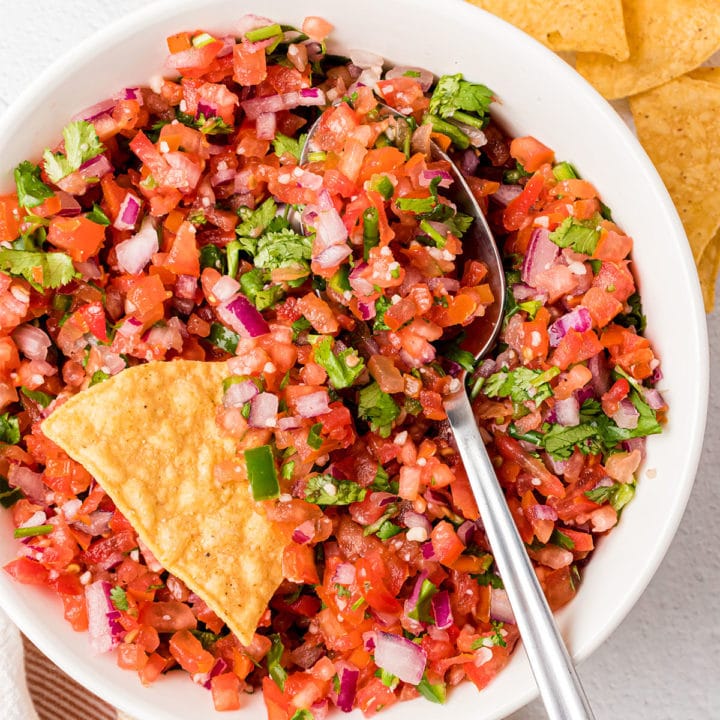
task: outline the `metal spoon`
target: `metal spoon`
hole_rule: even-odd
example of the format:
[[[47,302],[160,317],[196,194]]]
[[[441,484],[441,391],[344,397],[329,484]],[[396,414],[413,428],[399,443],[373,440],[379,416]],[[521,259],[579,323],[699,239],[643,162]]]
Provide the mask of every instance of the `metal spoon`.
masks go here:
[[[594,715],[572,661],[537,578],[498,481],[477,425],[465,387],[466,373],[462,373],[460,390],[445,397],[444,406],[480,512],[481,518],[508,596],[536,682],[550,720],[594,720]],[[488,278],[495,300],[483,317],[476,320],[467,328],[462,347],[473,354],[478,361],[484,357],[493,345],[501,329],[505,302],[505,279],[501,257],[486,219],[458,167],[436,143],[431,143],[431,158],[448,162],[454,182],[451,187],[452,200],[460,211],[473,217],[473,223],[463,237],[464,258],[483,261],[488,267]],[[310,130],[301,155],[301,164],[306,162],[314,132],[318,126],[317,121]],[[381,106],[385,112],[400,118],[406,117],[388,106]]]

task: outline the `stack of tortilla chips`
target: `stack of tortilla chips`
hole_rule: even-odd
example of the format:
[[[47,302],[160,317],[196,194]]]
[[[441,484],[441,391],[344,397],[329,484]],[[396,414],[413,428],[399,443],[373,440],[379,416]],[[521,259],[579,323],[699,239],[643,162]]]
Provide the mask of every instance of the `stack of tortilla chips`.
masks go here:
[[[475,4],[513,23],[556,51],[575,51],[577,70],[608,99],[628,98],[639,139],[660,173],[682,219],[696,263],[707,311],[713,307],[715,281],[720,269],[720,172],[720,115],[720,69],[699,67],[720,49],[720,3],[715,0],[498,0],[469,0]]]

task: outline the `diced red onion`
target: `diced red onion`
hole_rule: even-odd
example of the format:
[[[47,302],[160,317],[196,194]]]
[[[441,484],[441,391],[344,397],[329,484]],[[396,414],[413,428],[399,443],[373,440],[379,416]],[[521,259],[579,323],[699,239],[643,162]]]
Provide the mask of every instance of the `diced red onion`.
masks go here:
[[[135,275],[140,273],[151,259],[154,254],[158,252],[159,245],[157,232],[150,216],[146,216],[142,223],[139,232],[116,246],[116,251],[118,266],[121,271]]]
[[[277,117],[275,112],[267,112],[259,114],[256,120],[256,134],[259,139],[272,140],[275,138],[277,127]]]
[[[94,259],[83,262],[74,261],[73,264],[76,271],[81,275],[84,280],[96,280],[102,278],[102,272]]]
[[[585,386],[575,391],[574,394],[580,406],[587,400],[595,397],[595,392],[592,386]]]
[[[197,279],[191,275],[179,275],[176,280],[174,288],[174,292],[175,296],[183,299],[194,300],[197,289]]]
[[[46,332],[39,328],[29,324],[18,326],[12,333],[12,338],[20,351],[30,360],[46,360],[48,350],[52,343]]]
[[[143,99],[141,90],[137,87],[127,87],[113,99],[135,100],[141,107],[143,104]]]
[[[248,422],[251,427],[262,428],[275,427],[277,420],[277,415],[279,404],[279,398],[273,393],[264,392],[256,395],[251,399],[251,407]]]
[[[86,523],[81,521],[77,521],[73,523],[74,527],[92,536],[102,535],[109,530],[109,522],[112,516],[112,512],[102,511],[98,510],[89,515],[90,522]]]
[[[476,152],[469,148],[463,152],[460,163],[461,169],[464,174],[470,176],[474,175],[479,165],[479,158]]]
[[[384,58],[381,56],[365,50],[350,50],[349,55],[352,63],[358,67],[363,69],[378,66],[382,67],[384,63]]]
[[[633,438],[623,441],[622,445],[623,449],[629,453],[638,450],[641,455],[641,463],[644,463],[646,458],[646,445],[647,437],[639,437],[637,438]]]
[[[301,43],[294,43],[289,46],[287,54],[290,61],[296,69],[302,73],[306,69],[308,62],[308,55],[306,46]]]
[[[416,609],[422,586],[429,574],[427,570],[422,570],[417,576],[415,584],[412,591],[405,604],[405,609],[408,613]]]
[[[243,294],[239,293],[237,295],[218,306],[215,311],[221,321],[243,337],[256,337],[269,333],[269,327],[262,315],[248,299]]]
[[[251,380],[246,380],[241,382],[231,384],[228,388],[223,397],[223,404],[225,408],[238,407],[242,407],[245,403],[249,401],[259,393],[257,385]]]
[[[74,197],[70,193],[60,190],[56,194],[61,203],[61,207],[57,214],[63,217],[73,217],[81,213],[82,209],[80,205]]]
[[[523,189],[520,185],[509,185],[501,184],[499,188],[492,196],[492,198],[502,205],[506,206],[513,200],[522,193]]]
[[[274,21],[266,17],[257,15],[250,13],[248,13],[240,17],[235,27],[238,36],[242,37],[247,33],[253,30],[265,27],[272,25]]]
[[[578,425],[580,421],[579,410],[579,404],[577,399],[573,394],[571,396],[562,400],[557,400],[554,407],[555,421],[561,425],[568,427]]]
[[[218,114],[217,108],[213,104],[206,101],[200,100],[197,106],[196,117],[202,115],[207,119],[212,117],[216,117]]]
[[[212,687],[211,680],[215,677],[228,671],[230,667],[226,661],[222,658],[217,658],[212,668],[208,673],[202,674],[196,674],[192,676],[194,682],[203,685],[204,688],[209,689]]]
[[[329,397],[326,390],[322,390],[299,397],[295,402],[297,413],[304,418],[311,418],[328,413],[330,411],[329,404]]]
[[[103,177],[106,174],[112,171],[112,166],[108,158],[104,154],[99,154],[82,164],[79,169],[79,174],[86,180]]]
[[[141,202],[133,193],[127,192],[122,202],[116,219],[113,224],[116,229],[125,230],[133,230],[136,224],[141,206]]]
[[[431,541],[426,541],[428,542],[423,543],[421,547],[422,555],[425,560],[436,560],[437,556]]]
[[[47,520],[47,516],[44,511],[38,510],[31,515],[25,522],[21,523],[18,527],[25,528],[32,527],[36,527],[45,524]]]
[[[592,319],[588,310],[582,306],[577,306],[576,308],[562,316],[549,326],[548,331],[550,346],[557,347],[562,339],[571,328],[579,332],[584,332],[588,330],[592,327]]]
[[[77,120],[91,121],[104,114],[107,114],[112,112],[116,105],[116,100],[112,99],[106,99],[82,110],[71,117],[71,121],[79,121]]]
[[[375,292],[372,282],[361,276],[367,267],[367,263],[363,262],[359,262],[349,274],[349,283],[356,294],[360,297],[371,296]]]
[[[523,283],[515,283],[512,287],[513,295],[516,301],[521,302],[529,300],[546,300],[547,296],[546,293],[542,292]]]
[[[217,186],[227,182],[234,181],[237,175],[237,170],[229,166],[218,170],[211,176],[210,181],[211,187],[217,187]]]
[[[385,79],[392,79],[396,77],[404,77],[408,72],[413,74],[417,73],[419,77],[411,77],[419,82],[422,88],[423,92],[427,92],[430,88],[433,82],[434,78],[432,73],[424,68],[411,66],[403,66],[397,65],[389,70],[385,75]]]
[[[340,264],[353,253],[350,247],[346,245],[331,245],[331,246],[322,251],[317,257],[313,258],[318,267],[327,269],[334,267]]]
[[[338,673],[340,681],[340,686],[337,695],[336,705],[341,711],[350,713],[352,711],[356,693],[359,676],[359,670],[344,662],[344,667],[340,668]]]
[[[165,325],[156,325],[151,328],[144,339],[148,346],[152,348],[161,349],[166,351],[172,349],[181,352],[183,345],[183,338],[178,328],[172,325],[169,324]]]
[[[315,526],[313,520],[306,520],[294,529],[291,538],[296,544],[308,544],[312,539],[315,532]]]
[[[408,528],[419,527],[425,530],[429,536],[432,530],[432,526],[429,520],[425,515],[406,508],[401,514],[400,519],[403,525]]]
[[[376,645],[376,638],[377,634],[376,631],[371,630],[363,633],[362,637],[363,639],[363,646],[366,651],[371,652],[375,651]]]
[[[629,399],[625,398],[620,403],[617,411],[611,416],[617,426],[623,429],[634,429],[637,427],[639,419],[639,412],[634,405]]]
[[[261,113],[276,113],[285,110],[289,110],[299,106],[316,106],[325,104],[326,100],[324,92],[318,88],[305,88],[300,91],[293,91],[286,93],[249,99],[242,102],[241,106],[249,119],[256,120]]]
[[[457,279],[445,277],[434,277],[427,280],[428,288],[432,291],[439,287],[443,287],[448,293],[453,293],[458,291],[460,287],[460,283]]]
[[[298,416],[289,416],[278,419],[278,428],[281,430],[287,430],[294,429],[298,428],[302,426],[302,419]]]
[[[358,309],[360,313],[362,319],[366,321],[375,318],[376,314],[376,308],[374,303],[370,303],[358,302]]]
[[[237,293],[240,288],[240,283],[233,278],[227,275],[222,275],[213,286],[211,291],[212,293],[218,301],[223,302],[227,301]]]
[[[110,598],[110,583],[103,580],[99,580],[90,584],[85,587],[85,596],[88,618],[88,628],[91,649],[96,654],[108,652],[113,649],[117,643],[114,633],[114,625],[110,624],[119,615],[114,607]]]
[[[333,575],[332,582],[340,585],[347,586],[351,585],[354,581],[356,576],[356,571],[355,566],[350,563],[340,563],[336,568]]]
[[[452,175],[448,171],[439,169],[433,170],[423,170],[419,177],[419,185],[423,187],[429,187],[432,181],[437,177],[441,178],[439,185],[441,188],[446,188],[450,187],[453,181]]]
[[[129,317],[117,328],[117,333],[126,338],[131,338],[140,335],[142,331],[142,323],[134,317]]]
[[[646,402],[650,408],[656,411],[659,410],[664,409],[667,405],[659,391],[653,388],[642,388],[642,393]]]
[[[310,189],[318,192],[322,187],[323,181],[323,177],[317,174],[298,167],[293,171],[293,175],[297,180],[298,184],[302,187]]]
[[[480,129],[468,124],[458,122],[457,125],[468,137],[472,146],[478,148],[485,146],[487,143],[487,138],[484,132]]]
[[[486,378],[493,374],[497,369],[497,364],[494,360],[487,358],[479,367],[477,373],[480,377]]]
[[[10,464],[8,470],[8,481],[11,486],[20,488],[25,496],[37,504],[45,506],[48,489],[43,482],[42,478],[42,474],[34,472],[25,466]]]
[[[454,620],[450,603],[449,593],[445,590],[441,590],[431,598],[431,609],[435,624],[439,629],[444,630],[452,626]]]
[[[467,520],[457,528],[457,533],[458,537],[461,541],[466,547],[471,543],[472,539],[476,526],[474,522]]]
[[[76,516],[78,512],[82,505],[82,501],[76,498],[66,502],[61,505],[61,508],[63,515],[67,521],[72,521]]]
[[[542,504],[535,504],[530,506],[525,512],[525,515],[528,520],[545,521],[543,520],[557,521],[558,517],[556,510],[550,506]]]
[[[509,599],[505,590],[498,588],[491,588],[490,611],[490,615],[493,620],[515,624],[516,623]]]
[[[527,252],[524,259],[521,274],[521,279],[530,286],[535,287],[536,279],[538,275],[549,268],[555,261],[559,254],[560,248],[549,239],[549,233],[547,229],[541,228],[535,228],[532,233],[530,239]]]
[[[421,681],[427,662],[427,654],[422,647],[399,635],[378,631],[376,638],[376,644],[374,658],[376,663],[379,667],[396,676],[401,680],[415,686]]]

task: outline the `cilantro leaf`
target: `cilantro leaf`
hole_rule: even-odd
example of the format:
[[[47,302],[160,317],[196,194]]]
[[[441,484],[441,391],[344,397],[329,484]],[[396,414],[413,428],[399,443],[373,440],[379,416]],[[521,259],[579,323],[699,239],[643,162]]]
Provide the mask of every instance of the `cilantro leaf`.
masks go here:
[[[129,607],[125,590],[119,586],[115,586],[110,591],[110,599],[117,610],[122,611],[127,611]]]
[[[614,483],[609,486],[603,486],[595,488],[584,493],[587,498],[601,505],[607,502],[618,512],[631,501],[635,493],[635,483]]]
[[[418,214],[431,213],[437,202],[433,195],[425,198],[414,198],[404,197],[396,199],[396,204],[398,209],[405,212],[412,212]]]
[[[635,327],[639,334],[645,330],[646,326],[646,317],[643,313],[641,299],[639,293],[635,292],[628,298],[627,303],[631,309],[629,312],[618,315],[613,322],[624,327]]]
[[[23,161],[14,170],[14,176],[17,189],[18,199],[19,205],[26,208],[31,208],[42,204],[44,200],[53,196],[53,192],[40,178],[40,167],[27,161]]]
[[[48,407],[54,399],[53,396],[38,390],[32,390],[24,386],[21,386],[20,390],[22,394],[31,400],[37,403],[44,408]]]
[[[598,224],[600,218],[596,217],[586,220],[578,220],[573,217],[568,217],[549,235],[549,239],[561,248],[570,247],[576,252],[592,256],[596,248],[600,235]]]
[[[549,381],[560,372],[558,367],[554,367],[546,371],[534,370],[521,366],[511,371],[500,371],[489,376],[482,387],[482,392],[488,397],[508,397],[516,403],[521,403],[532,399],[538,405],[553,394]]]
[[[95,203],[91,211],[86,214],[87,219],[98,224],[106,226],[110,225],[110,220],[100,206]]]
[[[81,165],[104,151],[104,147],[98,137],[93,124],[82,119],[68,124],[63,130],[64,146],[64,153],[54,153],[47,148],[43,156],[45,166],[45,170],[49,178],[56,183],[64,177],[79,169]]]
[[[400,409],[391,396],[380,389],[378,382],[374,382],[360,390],[359,397],[358,415],[370,424],[371,429],[382,437],[387,438],[390,434],[392,424],[400,413]]]
[[[277,211],[277,206],[273,198],[271,197],[265,201],[255,210],[245,207],[239,208],[237,212],[241,220],[236,229],[237,236],[243,237],[258,238],[266,228],[275,216]]]
[[[285,648],[278,633],[271,635],[272,645],[266,656],[268,673],[282,691],[284,691],[285,682],[287,678],[287,673],[281,663],[282,656]]]
[[[299,164],[303,146],[307,138],[307,134],[302,134],[296,139],[287,136],[277,132],[274,140],[272,141],[275,154],[281,156],[287,153],[291,154]]]
[[[338,353],[333,352],[334,341],[330,336],[324,336],[314,347],[314,353],[315,361],[325,369],[332,384],[336,389],[346,388],[351,386],[364,370],[364,361],[354,348],[348,348]]]
[[[49,253],[0,248],[0,270],[12,275],[24,277],[34,288],[40,291],[47,288],[57,288],[70,282],[75,277],[76,272],[70,257],[64,253],[58,252],[49,252]]]
[[[13,445],[18,443],[20,439],[19,421],[18,421],[17,417],[12,416],[8,413],[4,413],[3,415],[0,415],[0,442],[3,443]]]
[[[554,458],[565,459],[569,458],[572,454],[573,450],[576,446],[580,446],[586,441],[595,438],[598,432],[597,428],[590,424],[580,424],[576,426],[565,427],[556,423],[541,438],[542,447]]]
[[[430,101],[429,112],[443,118],[453,117],[460,111],[477,114],[481,119],[485,116],[493,99],[493,91],[484,85],[473,83],[463,79],[463,75],[459,73],[454,75],[445,75],[440,78],[435,88]]]
[[[338,506],[363,501],[367,490],[351,480],[340,480],[328,474],[319,474],[309,478],[304,492],[306,501],[320,505],[333,505]]]
[[[313,236],[298,235],[290,229],[285,229],[278,231],[265,233],[258,239],[254,256],[254,264],[258,267],[269,270],[282,267],[295,266],[306,269],[309,274],[309,263],[312,253]]]

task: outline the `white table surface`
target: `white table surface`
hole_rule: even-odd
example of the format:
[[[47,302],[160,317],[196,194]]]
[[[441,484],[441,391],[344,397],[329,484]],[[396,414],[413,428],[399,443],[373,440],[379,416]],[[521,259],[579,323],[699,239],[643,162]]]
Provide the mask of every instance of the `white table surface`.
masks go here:
[[[694,489],[677,535],[665,559],[642,598],[609,640],[579,668],[598,720],[705,720],[720,719],[720,482],[720,308],[708,317],[711,359],[711,389],[705,445]],[[85,0],[0,0],[0,115],[30,80],[76,43],[118,17],[147,4],[153,0],[115,0],[104,2]],[[511,716],[510,720],[533,720],[545,717],[542,705],[537,701]],[[239,15],[243,4],[238,1]]]

